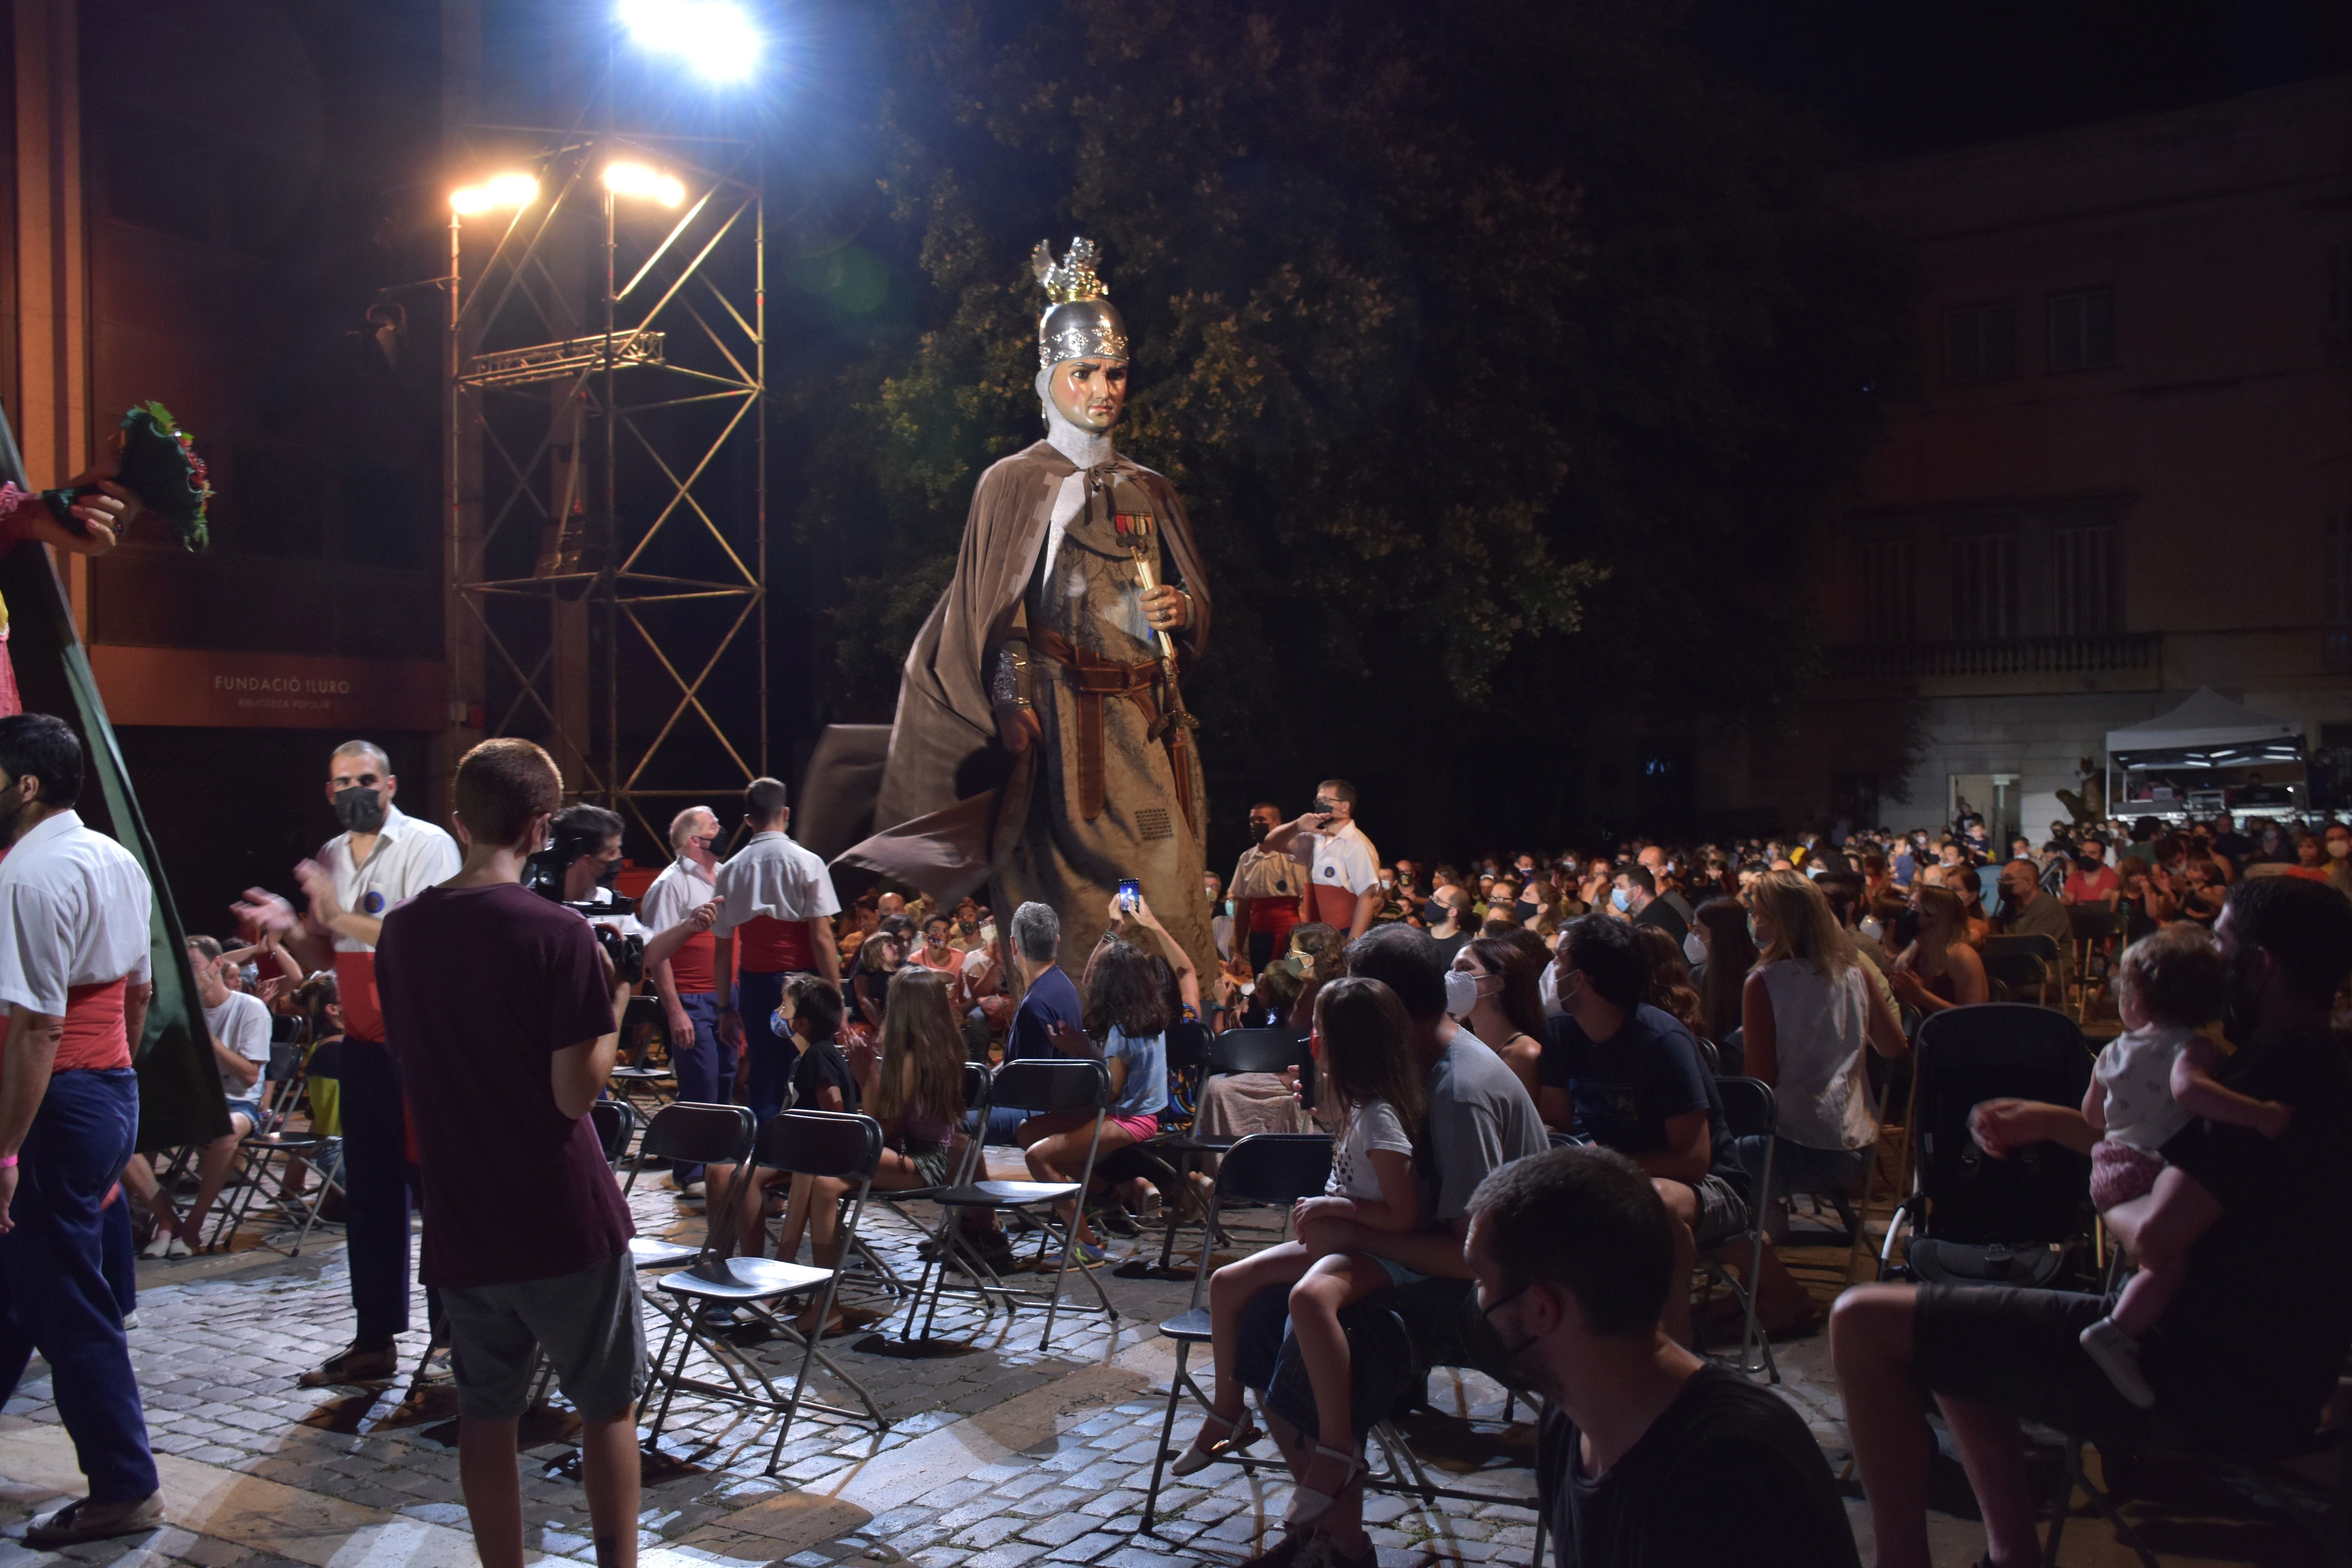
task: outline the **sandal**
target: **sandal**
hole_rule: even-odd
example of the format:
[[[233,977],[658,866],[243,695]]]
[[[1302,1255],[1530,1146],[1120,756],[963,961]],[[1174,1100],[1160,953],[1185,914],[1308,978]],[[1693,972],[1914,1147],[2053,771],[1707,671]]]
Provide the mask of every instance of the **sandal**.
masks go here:
[[[1307,1486],[1302,1480],[1295,1489],[1283,1518],[1286,1528],[1296,1531],[1310,1528],[1328,1511],[1339,1497],[1369,1468],[1363,1458],[1355,1452],[1335,1449],[1317,1442],[1310,1447],[1313,1458],[1338,1460],[1347,1467],[1333,1489],[1327,1491]]]
[[[1172,1473],[1180,1477],[1194,1474],[1220,1459],[1235,1454],[1261,1437],[1264,1434],[1250,1421],[1246,1413],[1229,1420],[1212,1412],[1205,1416],[1201,1429],[1186,1450],[1177,1458],[1171,1468]],[[1223,1427],[1226,1436],[1204,1444],[1202,1440],[1208,1433],[1211,1424]]]

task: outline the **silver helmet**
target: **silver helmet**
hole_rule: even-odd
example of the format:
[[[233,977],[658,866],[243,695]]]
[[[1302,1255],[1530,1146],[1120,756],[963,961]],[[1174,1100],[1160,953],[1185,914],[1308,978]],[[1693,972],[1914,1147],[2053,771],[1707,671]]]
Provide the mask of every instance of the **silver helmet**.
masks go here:
[[[1038,331],[1041,370],[1049,370],[1060,362],[1081,357],[1129,358],[1129,334],[1122,317],[1108,298],[1108,289],[1095,271],[1097,250],[1091,239],[1074,237],[1065,258],[1056,263],[1048,240],[1041,240],[1032,256],[1034,271],[1050,301],[1040,321]]]

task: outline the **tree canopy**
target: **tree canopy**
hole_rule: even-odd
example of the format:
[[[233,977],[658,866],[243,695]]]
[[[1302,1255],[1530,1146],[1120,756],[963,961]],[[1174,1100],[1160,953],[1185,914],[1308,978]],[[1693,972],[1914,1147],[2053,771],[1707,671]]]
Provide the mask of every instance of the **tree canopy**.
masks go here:
[[[1332,773],[1381,780],[1434,809],[1496,762],[1555,817],[1593,809],[1574,786],[1580,754],[1626,731],[1738,722],[1794,693],[1809,658],[1807,564],[1908,364],[1914,286],[1906,247],[1823,193],[1832,148],[1791,113],[1702,75],[1643,5],[1184,5],[1176,0],[919,0],[897,13],[887,89],[874,105],[872,191],[817,192],[779,234],[801,348],[776,379],[785,409],[780,501],[798,537],[800,592],[829,616],[827,719],[887,719],[906,647],[949,572],[979,469],[1038,437],[1034,328],[1042,300],[1024,262],[1038,238],[1088,235],[1135,340],[1134,390],[1119,447],[1176,483],[1208,560],[1218,619],[1211,653],[1191,685],[1221,830],[1256,795]]]

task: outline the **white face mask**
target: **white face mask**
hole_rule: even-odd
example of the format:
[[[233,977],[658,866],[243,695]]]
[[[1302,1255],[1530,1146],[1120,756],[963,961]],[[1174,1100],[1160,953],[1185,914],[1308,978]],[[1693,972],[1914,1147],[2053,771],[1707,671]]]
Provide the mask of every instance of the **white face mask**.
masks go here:
[[[1707,962],[1708,950],[1705,940],[1696,930],[1686,933],[1683,942],[1683,947],[1686,961],[1695,965]]]
[[[1874,916],[1864,918],[1860,926],[1861,934],[1874,942],[1879,942],[1883,935],[1883,928],[1880,921]]]
[[[2352,840],[2331,838],[2326,841],[2325,847],[2327,857],[2331,858],[2341,859],[2352,857]]]
[[[1557,969],[1555,964],[1547,963],[1539,972],[1538,987],[1539,1002],[1547,1017],[1561,1016],[1566,1012],[1559,998],[1557,985]]]
[[[1478,998],[1477,978],[1465,971],[1458,969],[1447,969],[1444,978],[1447,1013],[1457,1020],[1466,1018],[1474,1009]]]

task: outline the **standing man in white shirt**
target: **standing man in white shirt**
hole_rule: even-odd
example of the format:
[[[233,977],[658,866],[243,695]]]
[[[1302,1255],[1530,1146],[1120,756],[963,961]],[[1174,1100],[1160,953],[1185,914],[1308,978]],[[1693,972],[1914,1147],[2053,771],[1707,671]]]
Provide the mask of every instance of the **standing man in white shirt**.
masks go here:
[[[318,967],[331,947],[346,1026],[339,1064],[350,1274],[356,1320],[353,1343],[300,1379],[303,1387],[389,1380],[398,1373],[394,1337],[407,1328],[410,1288],[410,1183],[401,1080],[395,1059],[387,1048],[373,966],[383,915],[393,907],[457,874],[461,858],[447,832],[402,813],[393,803],[398,787],[386,753],[373,742],[353,740],[332,753],[325,794],[347,830],[295,869],[309,905],[307,919],[297,916],[285,900],[254,888],[236,910],[240,919],[286,934],[306,967]]]
[[[719,1037],[715,938],[707,931],[687,940],[667,961],[648,966],[647,976],[662,1001],[671,1044],[671,1059],[678,1100],[703,1104],[730,1102],[736,1071],[736,1046]],[[712,810],[697,805],[679,812],[669,826],[668,837],[676,858],[654,880],[639,903],[639,918],[647,930],[659,932],[688,918],[696,908],[715,900],[719,821]],[[672,1184],[688,1195],[703,1176],[700,1165],[678,1165],[671,1171]]]
[[[43,1550],[152,1529],[163,1521],[159,1486],[118,1303],[103,1272],[100,1207],[132,1153],[140,1105],[131,1042],[142,1037],[151,994],[152,887],[138,861],[116,842],[84,826],[74,809],[83,777],[83,748],[71,728],[49,714],[17,713],[0,723],[0,1002],[9,1009],[5,1053],[0,1055],[0,1401],[14,1394],[36,1350],[48,1365],[57,1405],[89,1487],[89,1496],[33,1521],[26,1544]]]
[[[175,1217],[169,1199],[134,1167],[126,1173],[158,1219],[158,1231],[142,1255],[151,1258],[184,1258],[199,1247],[209,1210],[217,1198],[240,1141],[261,1124],[260,1084],[270,1057],[271,1021],[268,1006],[254,995],[230,987],[222,942],[209,936],[190,936],[185,941],[230,1118],[230,1131],[201,1147],[197,1167],[199,1188],[186,1215]]]
[[[719,1037],[742,1049],[749,1073],[747,1101],[762,1124],[782,1108],[798,1052],[788,1036],[778,1037],[772,1023],[790,973],[814,973],[838,988],[841,966],[830,920],[841,908],[825,863],[785,836],[790,816],[786,785],[762,776],[745,790],[745,824],[752,837],[714,876],[720,914],[713,930],[715,977],[723,984],[730,974],[737,975],[730,993],[721,991]]]
[[[1378,849],[1352,819],[1358,792],[1344,780],[1331,779],[1318,784],[1313,810],[1268,832],[1262,847],[1269,854],[1286,851],[1295,861],[1309,868],[1307,889],[1301,901],[1300,919],[1329,924],[1342,931],[1349,942],[1363,935],[1376,920],[1384,900],[1379,879]]]

